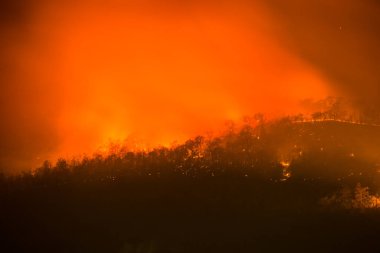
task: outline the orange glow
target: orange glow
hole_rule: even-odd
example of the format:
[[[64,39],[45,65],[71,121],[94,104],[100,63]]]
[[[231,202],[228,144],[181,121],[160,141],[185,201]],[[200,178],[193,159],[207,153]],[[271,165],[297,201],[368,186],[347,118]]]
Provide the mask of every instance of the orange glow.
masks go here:
[[[194,3],[189,6],[178,6],[170,3],[158,4],[153,1],[125,4],[119,1],[106,4],[98,2],[80,4],[70,3],[43,4],[36,9],[31,29],[31,42],[17,53],[21,66],[31,73],[31,80],[36,80],[40,83],[49,82],[55,94],[57,107],[53,124],[59,138],[59,144],[54,151],[55,155],[70,155],[93,151],[98,147],[111,140],[122,140],[135,137],[148,145],[166,144],[220,128],[225,120],[237,120],[246,115],[262,112],[272,116],[300,112],[299,101],[306,98],[322,98],[329,94],[327,81],[318,71],[285,48],[281,39],[275,35],[275,23],[263,7],[242,2],[234,4]],[[28,53],[28,61],[23,60]],[[50,91],[44,95],[51,95]]]

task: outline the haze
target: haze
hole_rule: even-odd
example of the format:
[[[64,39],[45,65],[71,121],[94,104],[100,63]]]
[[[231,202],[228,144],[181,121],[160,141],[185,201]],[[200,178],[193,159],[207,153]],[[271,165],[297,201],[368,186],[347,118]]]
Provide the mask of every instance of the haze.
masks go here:
[[[375,1],[344,1],[344,5],[327,1],[277,1],[257,1],[253,3],[242,1],[114,1],[53,1],[2,1],[1,6],[1,31],[3,35],[0,42],[1,62],[1,125],[0,166],[4,169],[21,170],[39,165],[43,160],[92,152],[107,142],[135,138],[148,145],[166,145],[202,133],[219,129],[226,120],[237,120],[244,116],[260,112],[273,116],[303,112],[300,102],[305,99],[321,99],[329,95],[348,95],[358,100],[358,106],[364,106],[362,101],[377,101],[379,93],[378,86],[379,77],[376,73],[379,63],[378,35],[379,7]]]

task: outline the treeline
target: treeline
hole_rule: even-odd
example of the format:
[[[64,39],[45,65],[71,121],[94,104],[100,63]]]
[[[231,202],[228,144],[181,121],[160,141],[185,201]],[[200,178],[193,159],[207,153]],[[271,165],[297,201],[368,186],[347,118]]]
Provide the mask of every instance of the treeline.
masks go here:
[[[346,123],[336,122],[298,123],[294,117],[289,117],[267,122],[260,116],[238,127],[231,124],[224,134],[219,136],[206,138],[201,136],[191,139],[184,143],[170,148],[162,147],[143,151],[131,151],[124,145],[111,145],[107,153],[99,153],[89,157],[71,160],[59,159],[54,165],[46,160],[41,167],[33,171],[25,172],[21,175],[7,177],[3,175],[0,180],[3,184],[28,186],[33,184],[37,187],[48,184],[65,184],[71,182],[83,183],[94,182],[110,182],[126,180],[134,178],[156,178],[183,177],[194,178],[217,177],[232,177],[251,178],[278,183],[289,181],[317,181],[353,187],[358,183],[374,188],[379,185],[380,155],[380,129],[372,126],[359,126]]]
[[[326,97],[328,98],[316,101],[312,100],[304,100],[302,103],[304,107],[312,112],[314,112],[309,115],[301,115],[300,119],[315,120],[340,120],[352,122],[357,122],[371,124],[380,124],[380,112],[376,106],[369,105],[363,101],[355,101],[348,99],[340,97]]]
[[[301,122],[291,117],[266,122],[262,116],[255,116],[242,125],[230,124],[224,134],[212,137],[197,137],[170,148],[163,147],[150,150],[133,151],[124,145],[112,145],[106,154],[100,153],[80,159],[67,160],[61,159],[53,164],[47,161],[37,170],[14,176],[2,175],[0,179],[0,235],[3,241],[0,245],[0,252],[126,252],[131,253],[198,252],[379,252],[378,237],[380,230],[377,189],[379,185],[379,129],[375,126],[350,124],[342,122]]]

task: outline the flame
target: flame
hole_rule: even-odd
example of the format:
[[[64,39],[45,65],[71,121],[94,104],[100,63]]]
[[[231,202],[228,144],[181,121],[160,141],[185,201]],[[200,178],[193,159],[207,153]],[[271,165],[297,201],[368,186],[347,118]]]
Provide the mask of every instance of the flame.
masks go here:
[[[290,162],[285,161],[281,161],[280,163],[282,167],[287,169],[288,167],[289,169],[290,163]]]
[[[283,160],[278,163],[281,165],[282,169],[282,178],[279,180],[283,182],[284,181],[289,180],[287,179],[291,178],[292,174],[289,168],[291,163],[289,161],[285,161]]]
[[[42,95],[46,97],[54,94],[56,106],[55,117],[48,122],[58,135],[59,144],[55,149],[57,155],[90,152],[107,142],[127,139],[134,135],[149,145],[168,145],[174,141],[182,141],[194,135],[217,129],[227,120],[236,120],[246,115],[262,112],[273,116],[299,111],[299,100],[306,98],[323,98],[329,93],[328,82],[319,71],[283,46],[281,41],[275,34],[275,24],[267,10],[257,4],[233,3],[218,5],[208,2],[204,4],[197,2],[182,7],[165,1],[161,5],[153,0],[146,3],[123,4],[119,1],[111,1],[107,4],[100,1],[75,3],[70,1],[49,3],[45,2],[35,8],[29,29],[30,43],[12,53],[20,67],[31,73],[35,85],[47,82],[54,86]]]

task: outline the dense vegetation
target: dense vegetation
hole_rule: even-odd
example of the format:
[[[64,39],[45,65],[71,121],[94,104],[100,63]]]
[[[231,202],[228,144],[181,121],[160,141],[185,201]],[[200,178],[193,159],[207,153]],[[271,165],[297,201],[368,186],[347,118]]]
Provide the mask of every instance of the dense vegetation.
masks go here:
[[[48,160],[38,170],[20,175],[0,177],[0,197],[1,209],[0,224],[3,252],[222,252],[380,252],[380,245],[377,240],[380,233],[380,214],[377,203],[377,193],[380,177],[380,129],[377,125],[356,124],[334,121],[303,122],[299,117],[286,118],[266,123],[262,117],[254,117],[239,127],[231,125],[223,135],[207,138],[200,136],[173,147],[134,152],[123,146],[113,145],[107,154],[98,154],[78,160],[69,161],[61,159],[53,166]]]

